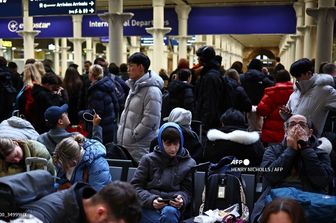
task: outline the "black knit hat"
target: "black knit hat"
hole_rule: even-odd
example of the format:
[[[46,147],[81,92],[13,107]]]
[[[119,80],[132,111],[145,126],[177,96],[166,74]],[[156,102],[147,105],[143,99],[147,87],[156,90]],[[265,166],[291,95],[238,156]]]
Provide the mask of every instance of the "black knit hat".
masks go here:
[[[197,50],[196,55],[201,58],[202,58],[203,61],[209,61],[215,58],[216,55],[215,52],[214,48],[210,46],[203,46],[201,47]]]

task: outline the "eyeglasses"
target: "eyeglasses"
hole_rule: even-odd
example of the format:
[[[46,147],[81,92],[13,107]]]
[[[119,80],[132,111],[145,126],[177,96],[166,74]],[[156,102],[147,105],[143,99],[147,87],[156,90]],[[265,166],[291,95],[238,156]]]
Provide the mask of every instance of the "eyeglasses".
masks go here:
[[[287,128],[291,128],[297,125],[298,124],[303,128],[308,128],[308,124],[307,123],[302,121],[298,122],[297,122],[294,121],[290,122],[286,124],[287,126]]]

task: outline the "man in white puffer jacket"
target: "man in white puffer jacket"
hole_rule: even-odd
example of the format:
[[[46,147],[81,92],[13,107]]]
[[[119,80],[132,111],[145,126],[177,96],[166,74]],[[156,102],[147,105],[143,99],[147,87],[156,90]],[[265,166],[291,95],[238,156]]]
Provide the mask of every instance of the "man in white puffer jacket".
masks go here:
[[[128,65],[129,79],[125,83],[129,86],[130,90],[125,103],[125,107],[121,115],[119,126],[118,125],[117,140],[118,144],[126,148],[135,160],[140,161],[141,157],[149,152],[150,143],[157,135],[160,124],[161,113],[162,95],[161,90],[163,86],[163,81],[161,77],[152,71],[149,71],[150,61],[148,57],[142,53],[138,52],[130,56],[128,60]]]
[[[286,120],[293,114],[299,114],[304,116],[313,123],[314,128],[318,132],[314,133],[317,137],[321,136],[329,110],[336,110],[336,90],[333,88],[334,82],[333,78],[327,74],[313,74],[313,64],[308,58],[304,58],[295,62],[291,65],[290,72],[292,76],[296,78],[296,89],[291,95],[287,103],[286,107],[282,107],[280,110],[280,115]]]

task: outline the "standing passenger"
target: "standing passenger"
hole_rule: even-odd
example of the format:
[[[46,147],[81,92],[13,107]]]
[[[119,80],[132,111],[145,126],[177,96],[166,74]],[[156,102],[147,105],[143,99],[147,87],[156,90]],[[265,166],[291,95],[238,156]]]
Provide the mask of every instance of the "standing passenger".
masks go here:
[[[148,70],[150,65],[150,61],[148,57],[142,53],[138,52],[129,57],[128,62],[129,80],[126,82],[130,88],[128,96],[125,103],[125,107],[121,115],[119,128],[118,129],[117,139],[119,144],[126,148],[135,160],[140,161],[141,157],[149,152],[149,147],[152,140],[156,137],[160,124],[162,97],[161,90],[163,86],[163,80],[157,74],[152,71]]]

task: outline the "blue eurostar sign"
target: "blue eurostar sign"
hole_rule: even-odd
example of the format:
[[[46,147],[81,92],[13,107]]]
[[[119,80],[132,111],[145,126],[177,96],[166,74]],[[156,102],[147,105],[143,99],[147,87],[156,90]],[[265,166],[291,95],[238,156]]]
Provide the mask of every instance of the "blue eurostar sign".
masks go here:
[[[23,16],[22,5],[22,0],[0,0],[0,17],[21,17]]]
[[[87,14],[92,14],[96,13],[96,0],[29,0],[29,16],[37,16],[60,15],[66,15]]]

